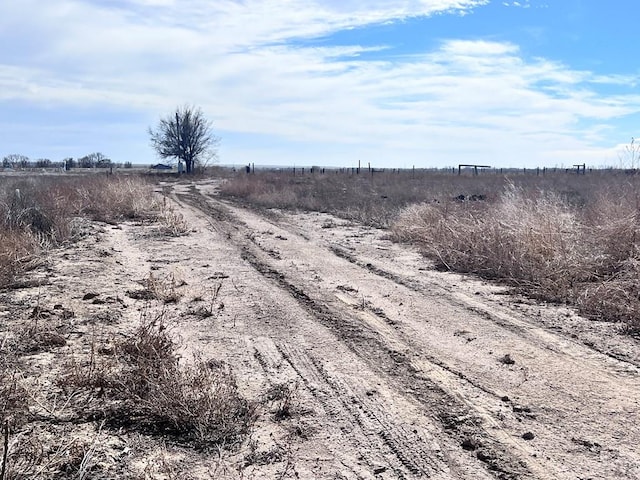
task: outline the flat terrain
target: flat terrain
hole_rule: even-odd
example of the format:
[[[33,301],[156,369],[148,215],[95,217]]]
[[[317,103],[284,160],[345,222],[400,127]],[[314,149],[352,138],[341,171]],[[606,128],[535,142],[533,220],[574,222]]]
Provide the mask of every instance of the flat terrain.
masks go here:
[[[169,441],[145,443],[143,436],[75,424],[68,435],[97,436],[94,477],[184,478],[473,479],[640,479],[640,350],[635,339],[618,335],[616,325],[586,321],[567,308],[539,304],[509,294],[504,288],[461,275],[438,272],[414,248],[390,242],[383,232],[319,213],[259,212],[217,199],[215,182],[192,185],[164,185],[163,192],[187,221],[192,232],[180,237],[156,236],[147,224],[104,225],[80,242],[53,253],[49,266],[34,273],[43,285],[7,292],[1,314],[16,321],[35,307],[74,312],[73,326],[65,331],[66,344],[53,352],[35,353],[28,359],[32,369],[40,369],[32,391],[45,391],[65,358],[87,352],[89,337],[107,339],[131,335],[143,311],[150,308],[165,310],[186,362],[193,353],[230,365],[243,396],[260,404],[250,440],[241,447],[212,453],[194,451]],[[172,280],[181,301],[167,304],[126,296],[150,276]],[[49,394],[42,394],[42,418],[58,417]],[[94,321],[109,314],[110,322]],[[285,395],[268,396],[277,389]]]

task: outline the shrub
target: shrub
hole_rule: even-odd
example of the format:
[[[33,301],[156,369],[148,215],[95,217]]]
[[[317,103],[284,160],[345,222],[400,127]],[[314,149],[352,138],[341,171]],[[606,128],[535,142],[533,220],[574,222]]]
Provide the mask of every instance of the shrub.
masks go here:
[[[94,407],[91,417],[104,419],[108,425],[115,427],[127,427],[150,434],[169,435],[200,448],[212,445],[234,445],[241,442],[254,420],[255,414],[254,406],[240,396],[233,376],[226,365],[213,361],[206,362],[197,356],[188,364],[181,363],[176,353],[177,346],[171,338],[161,315],[157,318],[143,319],[135,333],[129,338],[117,343],[110,357],[101,363],[92,358],[84,368],[70,367],[62,382],[64,388],[74,387],[84,389]],[[95,391],[101,391],[101,398],[96,398]]]

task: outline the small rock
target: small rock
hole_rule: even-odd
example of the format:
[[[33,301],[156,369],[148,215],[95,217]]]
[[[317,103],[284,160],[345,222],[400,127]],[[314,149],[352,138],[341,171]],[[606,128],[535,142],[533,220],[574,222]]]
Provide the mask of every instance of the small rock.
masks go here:
[[[478,446],[477,442],[472,439],[468,438],[466,438],[462,443],[461,445],[463,449],[468,451],[472,451],[477,450]]]
[[[114,345],[110,344],[106,344],[101,346],[98,348],[98,353],[105,355],[112,355],[115,353],[115,349]]]
[[[535,437],[535,435],[531,432],[527,432],[522,435],[522,437],[523,439],[529,441],[534,439]]]
[[[510,398],[506,395],[501,397],[501,401],[506,403],[510,402]]]
[[[476,458],[481,461],[486,462],[492,461],[491,460],[491,456],[485,452],[481,450],[478,450],[477,454],[476,452]]]
[[[512,358],[510,354],[506,354],[498,360],[505,365],[512,365],[516,363],[514,359]]]
[[[383,473],[387,470],[387,467],[381,466],[374,468],[373,472],[375,476]]]
[[[526,406],[522,406],[514,405],[512,408],[514,412],[519,413],[527,413],[527,414],[532,412],[530,407]]]
[[[99,295],[99,294],[91,292],[88,292],[83,296],[82,300],[89,300],[93,299]]]

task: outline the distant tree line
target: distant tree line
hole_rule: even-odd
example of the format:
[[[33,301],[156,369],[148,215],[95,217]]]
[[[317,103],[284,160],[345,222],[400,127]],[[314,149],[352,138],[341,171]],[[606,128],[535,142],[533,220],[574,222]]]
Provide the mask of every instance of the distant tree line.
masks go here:
[[[5,156],[2,160],[2,168],[12,168],[16,169],[35,168],[50,168],[63,167],[67,170],[77,168],[106,168],[117,167],[132,168],[132,162],[116,163],[99,152],[95,152],[76,159],[70,157],[66,158],[61,161],[55,162],[47,158],[43,158],[32,160],[27,156],[19,154],[12,154]]]

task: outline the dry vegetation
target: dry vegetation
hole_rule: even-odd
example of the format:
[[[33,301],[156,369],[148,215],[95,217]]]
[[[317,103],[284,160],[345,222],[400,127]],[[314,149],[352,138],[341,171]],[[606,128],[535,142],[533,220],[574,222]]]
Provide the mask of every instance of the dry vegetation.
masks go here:
[[[0,334],[0,480],[36,478],[149,478],[149,472],[134,470],[109,457],[111,444],[127,432],[127,448],[138,448],[137,456],[143,457],[152,439],[162,443],[168,439],[188,449],[230,448],[243,441],[255,416],[254,406],[239,395],[233,375],[227,365],[202,359],[196,354],[188,361],[181,358],[172,331],[174,320],[167,315],[163,305],[180,301],[178,290],[185,283],[172,276],[166,277],[150,273],[140,290],[133,291],[149,308],[142,310],[139,326],[130,334],[115,329],[117,309],[105,309],[105,315],[94,318],[77,318],[74,312],[61,304],[50,305],[39,297],[24,304],[12,293],[33,285],[24,276],[35,266],[46,266],[48,253],[95,232],[87,220],[116,224],[122,221],[143,222],[159,235],[175,236],[184,234],[190,230],[181,214],[173,210],[153,194],[153,186],[141,177],[76,177],[32,177],[14,180],[3,179],[0,189],[0,287],[4,290]],[[171,461],[164,460],[155,473],[163,478],[171,472]],[[91,331],[71,343],[69,337],[86,329]],[[96,294],[87,293],[82,300],[93,301]],[[107,430],[119,435],[104,435]],[[137,442],[130,432],[139,435]]]
[[[151,186],[136,177],[95,178],[87,177],[64,178],[51,176],[14,179],[3,179],[0,185],[0,258],[0,286],[6,286],[21,272],[33,265],[41,251],[69,240],[81,233],[77,227],[81,224],[77,219],[86,218],[108,222],[113,222],[123,219],[141,218],[155,209],[150,204]]]
[[[116,332],[109,308],[106,317],[81,319],[63,305],[32,304],[27,311],[16,303],[0,325],[0,480],[38,478],[177,478],[173,460],[162,454],[134,472],[117,459],[107,458],[110,442],[121,442],[120,436],[127,436],[126,449],[136,449],[141,458],[151,442],[156,447],[166,441],[179,448],[221,453],[247,443],[260,406],[241,397],[229,365],[195,356],[181,358],[173,330],[177,323],[166,312],[182,300],[186,283],[176,275],[151,272],[136,289],[124,290],[122,294],[155,307],[142,310],[136,329]],[[639,177],[613,172],[595,172],[582,176],[561,173],[544,176],[453,176],[449,173],[377,173],[373,175],[261,173],[234,177],[222,185],[222,195],[263,208],[318,210],[386,229],[394,240],[417,244],[437,267],[503,281],[524,293],[540,299],[571,304],[595,319],[620,322],[622,332],[637,335],[640,331]],[[191,231],[181,215],[154,198],[152,186],[141,178],[116,177],[35,178],[3,181],[0,187],[0,287],[6,290],[21,287],[26,271],[46,261],[44,252],[87,234],[87,219],[110,223],[128,220],[149,224],[159,235],[178,236]],[[297,383],[273,383],[258,402],[279,423],[297,414]],[[208,295],[193,297],[186,313],[205,320],[220,310],[220,283],[215,283]],[[246,464],[271,463],[288,455],[284,449],[260,451],[255,448],[246,456]],[[69,346],[69,333],[84,327],[92,332]],[[49,376],[44,375],[40,357],[46,359]],[[72,353],[56,356],[62,346]]]
[[[78,406],[77,417],[93,421],[103,421],[108,427],[133,429],[152,435],[172,436],[178,441],[199,448],[215,445],[235,445],[246,435],[253,420],[254,408],[238,394],[234,378],[226,365],[211,361],[207,362],[196,356],[190,363],[179,362],[177,346],[170,333],[164,313],[153,315],[145,312],[137,329],[131,337],[100,347],[92,346],[90,357],[85,363],[70,365],[60,382],[63,391],[74,393],[74,405]]]
[[[268,208],[317,210],[388,229],[395,240],[416,243],[440,268],[479,275],[485,278],[503,281],[538,299],[573,304],[584,314],[596,319],[621,322],[622,330],[630,334],[640,334],[640,180],[637,176],[614,171],[596,171],[581,175],[562,172],[543,175],[531,174],[460,176],[439,172],[377,172],[372,175],[366,172],[359,175],[330,173],[294,177],[291,173],[261,173],[241,176],[225,184],[222,190],[225,196]]]
[[[18,274],[38,264],[40,252],[82,235],[83,218],[110,223],[128,219],[141,221],[159,219],[163,232],[172,235],[182,235],[189,229],[181,215],[154,198],[152,185],[141,177],[131,176],[120,177],[86,176],[62,177],[55,176],[43,177],[34,176],[20,179],[3,179],[0,183],[0,277],[0,287],[10,284]]]

